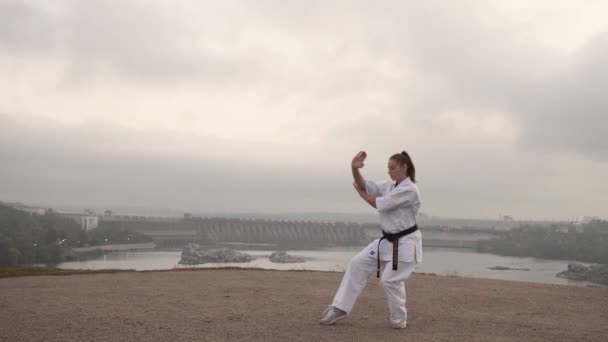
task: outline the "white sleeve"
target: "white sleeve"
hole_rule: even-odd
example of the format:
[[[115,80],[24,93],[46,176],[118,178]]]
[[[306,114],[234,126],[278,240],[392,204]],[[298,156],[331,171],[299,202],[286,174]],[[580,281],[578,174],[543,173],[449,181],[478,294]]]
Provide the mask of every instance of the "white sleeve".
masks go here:
[[[382,196],[383,188],[385,182],[386,184],[386,181],[378,181],[366,180],[366,192],[374,196],[378,197]]]
[[[411,188],[405,188],[394,191],[384,196],[376,198],[376,207],[379,212],[385,212],[393,210],[400,207],[404,205],[411,205],[417,201],[418,197],[417,191]]]

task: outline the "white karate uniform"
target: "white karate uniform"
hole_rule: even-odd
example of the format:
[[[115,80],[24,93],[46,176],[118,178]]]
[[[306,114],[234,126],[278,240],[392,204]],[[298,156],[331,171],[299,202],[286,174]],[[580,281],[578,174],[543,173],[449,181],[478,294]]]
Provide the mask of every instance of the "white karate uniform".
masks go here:
[[[405,305],[406,296],[404,283],[414,270],[416,263],[422,262],[422,234],[419,230],[399,239],[398,270],[392,271],[393,243],[384,238],[380,244],[381,275],[380,284],[384,289],[388,302],[391,324],[398,324],[407,320],[407,313]],[[396,233],[411,227],[416,224],[416,216],[421,204],[417,187],[408,177],[395,188],[395,182],[389,181],[366,181],[366,191],[376,197],[376,206],[380,216],[380,223],[383,230],[388,233]],[[356,301],[366,284],[367,280],[375,274],[377,267],[378,239],[376,239],[354,257],[350,262],[332,304],[333,306],[350,314]]]

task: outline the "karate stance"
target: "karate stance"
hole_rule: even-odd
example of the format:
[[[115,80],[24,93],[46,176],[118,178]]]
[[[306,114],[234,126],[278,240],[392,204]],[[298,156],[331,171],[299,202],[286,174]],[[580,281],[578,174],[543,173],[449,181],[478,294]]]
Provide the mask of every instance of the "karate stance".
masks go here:
[[[355,303],[365,286],[368,278],[376,274],[387,297],[391,326],[397,330],[407,326],[406,296],[404,283],[414,270],[416,263],[422,262],[422,236],[416,224],[416,216],[421,204],[415,180],[415,167],[410,157],[405,151],[390,157],[388,163],[388,173],[392,181],[366,181],[360,173],[367,155],[362,150],[352,160],[352,172],[354,179],[354,187],[363,200],[378,210],[383,236],[371,243],[351,260],[332,303],[325,312],[325,317],[321,319],[320,324],[329,325],[347,317],[351,312]]]

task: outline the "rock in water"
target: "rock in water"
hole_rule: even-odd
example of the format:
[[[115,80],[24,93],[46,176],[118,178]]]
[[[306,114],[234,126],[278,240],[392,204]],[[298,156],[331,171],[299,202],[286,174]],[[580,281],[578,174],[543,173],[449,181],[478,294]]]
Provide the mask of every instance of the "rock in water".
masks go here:
[[[589,267],[579,264],[569,264],[567,270],[558,274],[557,273],[557,277],[569,279],[573,280],[577,280],[593,282],[608,285],[608,265],[596,264]]]
[[[232,250],[227,248],[211,250],[203,250],[199,244],[190,243],[184,247],[179,263],[182,264],[192,265],[208,263],[240,263],[249,262],[256,259],[250,255]]]
[[[270,258],[269,258],[271,262],[280,263],[300,263],[305,262],[305,258],[292,256],[283,251],[278,251],[280,252],[275,252],[271,254]]]

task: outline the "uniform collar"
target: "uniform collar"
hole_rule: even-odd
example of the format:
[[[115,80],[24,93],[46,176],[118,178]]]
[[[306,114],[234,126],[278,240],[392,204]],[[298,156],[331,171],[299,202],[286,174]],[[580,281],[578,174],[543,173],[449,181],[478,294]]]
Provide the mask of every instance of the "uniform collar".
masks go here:
[[[409,176],[407,177],[397,185],[396,184],[396,180],[393,184],[393,187],[398,187],[407,185],[412,183],[410,178]]]

